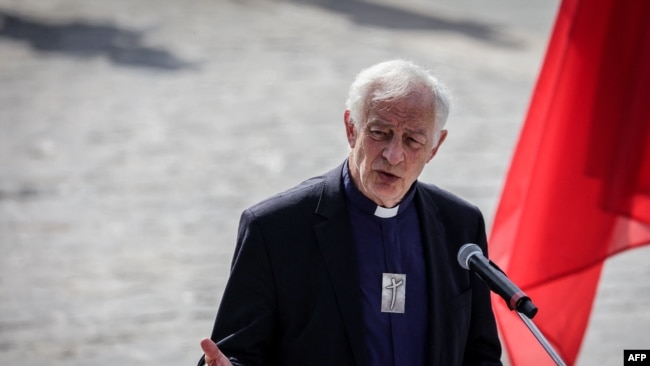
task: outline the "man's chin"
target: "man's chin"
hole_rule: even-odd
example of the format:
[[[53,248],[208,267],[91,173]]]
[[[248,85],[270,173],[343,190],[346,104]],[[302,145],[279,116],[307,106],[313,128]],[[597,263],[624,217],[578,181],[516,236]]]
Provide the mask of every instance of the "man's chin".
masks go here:
[[[377,189],[379,190],[375,190],[374,195],[376,198],[376,203],[379,203],[381,206],[389,208],[394,206],[398,204],[401,199],[400,195],[397,194],[395,190]]]

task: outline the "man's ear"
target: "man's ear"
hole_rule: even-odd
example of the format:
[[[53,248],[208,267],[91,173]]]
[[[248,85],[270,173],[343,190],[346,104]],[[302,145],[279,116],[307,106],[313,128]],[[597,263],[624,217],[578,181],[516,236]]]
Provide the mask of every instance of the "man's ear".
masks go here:
[[[426,162],[427,162],[431,161],[436,154],[439,148],[445,140],[447,136],[448,131],[444,129],[440,131],[439,140],[438,138],[437,144],[432,150]]]
[[[354,124],[352,119],[350,116],[350,111],[346,109],[344,113],[344,121],[347,139],[349,144],[350,148],[354,148],[355,146],[357,136],[357,132],[355,124]]]

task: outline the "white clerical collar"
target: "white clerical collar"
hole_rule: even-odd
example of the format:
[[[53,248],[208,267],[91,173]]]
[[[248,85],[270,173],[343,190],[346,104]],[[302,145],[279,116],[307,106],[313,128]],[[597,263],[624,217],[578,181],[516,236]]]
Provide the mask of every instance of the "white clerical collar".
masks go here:
[[[374,215],[381,218],[390,218],[395,217],[398,213],[399,209],[399,205],[396,206],[392,208],[387,208],[379,206],[377,206]]]

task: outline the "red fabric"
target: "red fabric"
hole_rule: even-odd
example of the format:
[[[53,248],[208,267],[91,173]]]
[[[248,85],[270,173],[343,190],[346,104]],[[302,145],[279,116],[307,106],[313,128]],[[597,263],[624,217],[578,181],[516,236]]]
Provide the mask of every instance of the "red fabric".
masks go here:
[[[650,243],[650,0],[564,0],[560,7],[545,59],[522,132],[513,158],[493,225],[490,240],[490,256],[540,309],[534,321],[569,365],[575,363],[589,317],[603,263],[606,258],[623,250]],[[550,358],[514,312],[510,312],[502,300],[495,298],[495,311],[504,342],[513,365],[554,365]]]

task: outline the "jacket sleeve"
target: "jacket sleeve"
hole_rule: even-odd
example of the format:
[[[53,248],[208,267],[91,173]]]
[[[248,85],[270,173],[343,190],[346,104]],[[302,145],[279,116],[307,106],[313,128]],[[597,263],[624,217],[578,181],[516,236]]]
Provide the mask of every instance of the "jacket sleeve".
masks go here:
[[[233,259],[230,276],[223,295],[212,333],[211,338],[234,365],[273,365],[275,361],[274,353],[277,348],[274,343],[276,328],[276,305],[275,286],[273,280],[273,273],[269,259],[265,240],[261,231],[255,221],[254,215],[249,211],[245,211],[240,220],[236,249]]]

